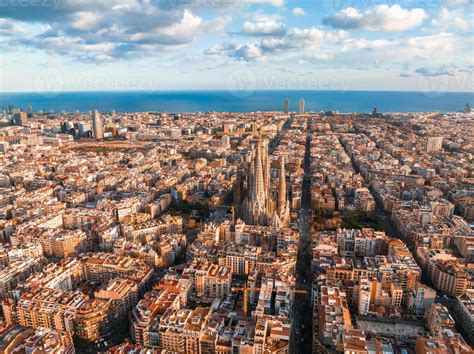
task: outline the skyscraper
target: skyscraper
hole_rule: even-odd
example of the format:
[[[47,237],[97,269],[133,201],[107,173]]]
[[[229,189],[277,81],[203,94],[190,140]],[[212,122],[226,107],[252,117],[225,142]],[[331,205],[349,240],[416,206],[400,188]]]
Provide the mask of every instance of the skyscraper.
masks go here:
[[[302,99],[300,101],[299,113],[302,114],[304,114],[305,110],[305,101],[306,100]]]
[[[288,114],[289,110],[289,100],[287,99],[285,99],[284,104],[284,113],[287,114]]]
[[[92,120],[93,130],[93,134],[94,138],[98,139],[102,139],[103,137],[103,129],[102,120],[98,111],[96,109],[93,114]]]

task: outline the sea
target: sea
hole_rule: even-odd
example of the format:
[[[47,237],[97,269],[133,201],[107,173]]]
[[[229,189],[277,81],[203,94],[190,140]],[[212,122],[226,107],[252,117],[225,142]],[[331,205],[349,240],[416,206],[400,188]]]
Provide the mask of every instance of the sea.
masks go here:
[[[364,113],[371,112],[375,106],[378,112],[430,112],[434,111],[447,112],[462,111],[468,102],[472,107],[474,100],[474,92],[414,92],[374,91],[241,91],[222,91],[140,91],[58,92],[0,93],[0,107],[6,109],[9,105],[26,110],[30,105],[34,111],[41,110],[45,112],[86,112],[96,109],[102,112],[143,112],[148,111],[173,113],[178,112],[186,113],[197,112],[245,112],[268,111],[282,111],[285,99],[289,100],[289,111],[298,111],[300,99],[305,99],[305,112],[331,111]]]

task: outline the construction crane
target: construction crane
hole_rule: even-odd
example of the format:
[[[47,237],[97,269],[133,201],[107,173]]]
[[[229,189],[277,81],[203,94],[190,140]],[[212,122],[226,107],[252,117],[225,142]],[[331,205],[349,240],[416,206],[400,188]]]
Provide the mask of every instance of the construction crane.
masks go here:
[[[307,291],[305,290],[300,290],[296,289],[292,290],[288,289],[280,289],[258,288],[248,288],[246,283],[243,288],[232,287],[230,291],[235,292],[243,291],[244,297],[244,306],[243,310],[245,318],[247,318],[248,310],[248,291],[260,291],[267,292],[286,293],[305,293],[306,295]]]

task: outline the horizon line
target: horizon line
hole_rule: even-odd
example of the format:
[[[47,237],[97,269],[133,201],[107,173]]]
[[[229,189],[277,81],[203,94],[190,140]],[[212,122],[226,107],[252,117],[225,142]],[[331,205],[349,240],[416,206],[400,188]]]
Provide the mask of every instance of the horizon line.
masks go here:
[[[58,96],[63,93],[127,93],[131,92],[138,93],[157,93],[180,92],[228,92],[231,96],[234,90],[224,89],[178,89],[156,90],[157,89],[150,90],[144,89],[136,90],[130,89],[132,90],[72,90],[50,91],[0,91],[0,94],[39,94],[37,95],[46,94],[58,94]],[[256,92],[336,92],[340,93],[351,92],[374,92],[401,93],[425,93],[421,90],[389,90],[367,89],[339,89],[325,90],[315,89],[311,90],[307,89],[296,90],[292,89],[257,89],[253,90],[248,90],[250,96]],[[452,91],[446,90],[443,94],[449,93],[466,94],[474,94],[474,91]]]

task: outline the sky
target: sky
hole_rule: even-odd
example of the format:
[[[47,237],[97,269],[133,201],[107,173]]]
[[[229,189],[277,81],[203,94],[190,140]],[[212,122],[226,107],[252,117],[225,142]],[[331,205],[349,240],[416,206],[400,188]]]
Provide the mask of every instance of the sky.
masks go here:
[[[446,91],[474,92],[474,47],[473,24],[474,0],[150,0],[0,0],[0,92],[135,90],[238,90],[252,85],[252,89],[269,90],[359,90],[414,91],[435,89],[442,85]]]

